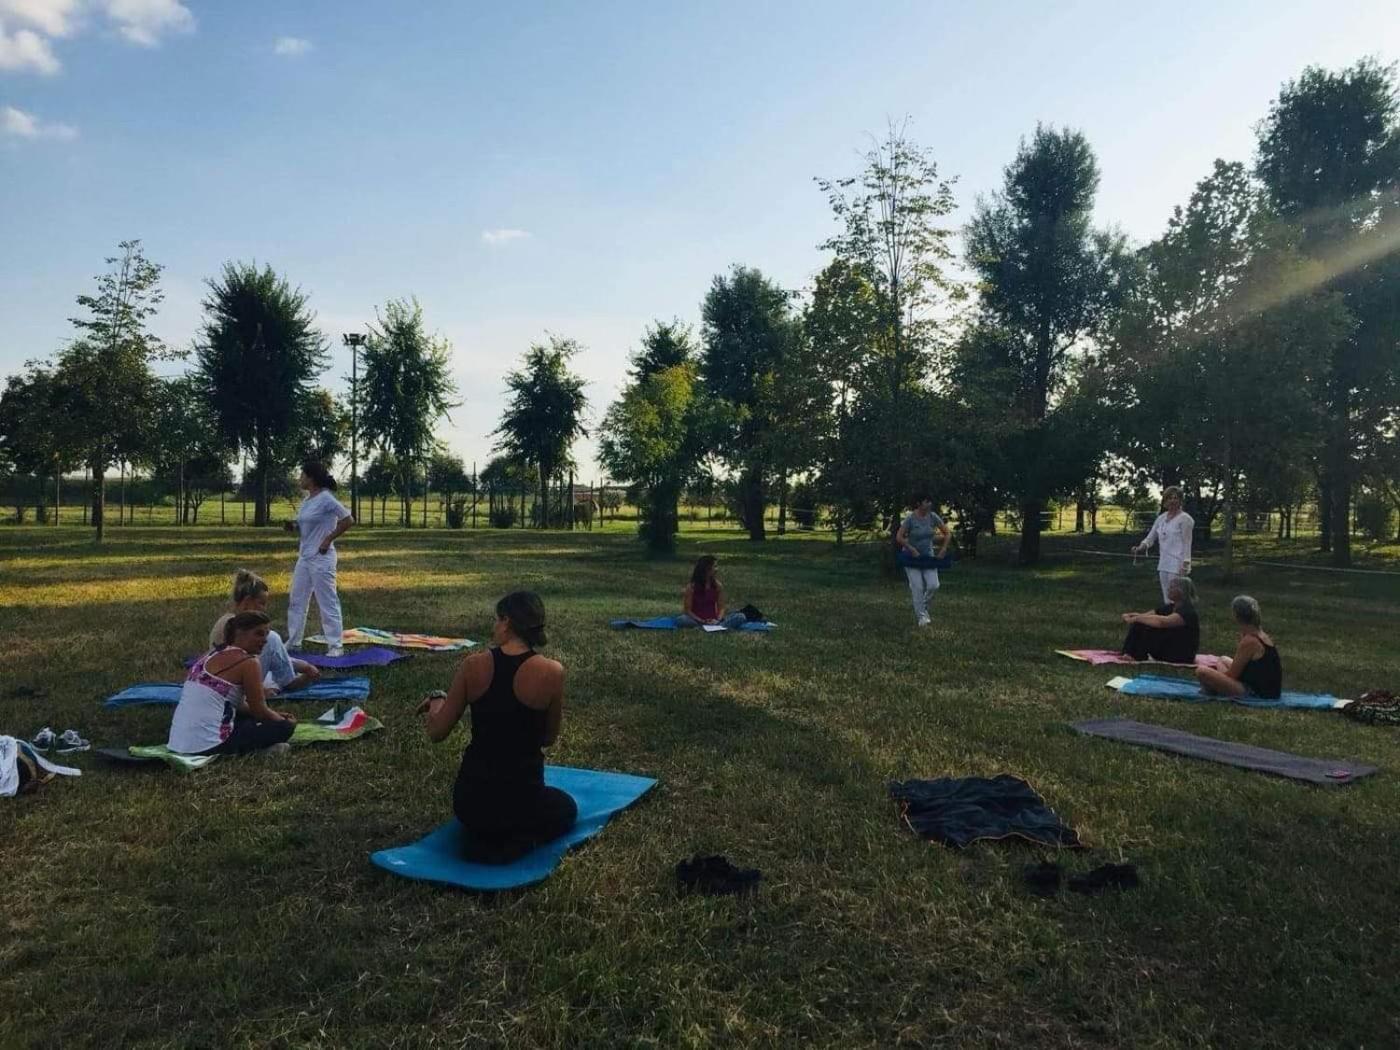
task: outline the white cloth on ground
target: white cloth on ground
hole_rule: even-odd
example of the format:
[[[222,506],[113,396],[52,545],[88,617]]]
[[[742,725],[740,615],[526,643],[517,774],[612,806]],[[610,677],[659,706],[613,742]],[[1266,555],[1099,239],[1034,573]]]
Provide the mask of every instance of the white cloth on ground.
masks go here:
[[[31,745],[12,736],[0,735],[0,797],[11,797],[17,794],[19,786],[19,774],[18,759],[21,751],[41,769],[48,773],[66,776],[81,776],[81,769],[59,765],[50,762],[37,752]]]

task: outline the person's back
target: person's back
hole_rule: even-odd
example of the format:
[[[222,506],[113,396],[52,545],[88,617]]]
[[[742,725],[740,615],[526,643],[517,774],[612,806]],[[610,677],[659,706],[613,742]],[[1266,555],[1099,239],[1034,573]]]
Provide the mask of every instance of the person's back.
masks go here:
[[[1261,632],[1255,636],[1260,650],[1244,667],[1240,673],[1239,680],[1253,695],[1263,699],[1277,699],[1282,693],[1282,666],[1277,647],[1269,636]]]
[[[506,654],[498,647],[488,650],[492,661],[491,681],[485,693],[470,704],[471,740],[463,755],[459,775],[482,787],[504,789],[543,782],[543,746],[546,732],[547,708],[533,708],[521,700],[514,689],[518,673],[526,663],[537,656],[533,649],[517,654]]]

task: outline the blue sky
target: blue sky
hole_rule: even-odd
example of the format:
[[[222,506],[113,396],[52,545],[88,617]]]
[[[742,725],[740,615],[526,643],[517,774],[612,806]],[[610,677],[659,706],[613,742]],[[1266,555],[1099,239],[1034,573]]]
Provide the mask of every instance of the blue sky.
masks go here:
[[[187,347],[198,326],[203,281],[229,259],[267,261],[306,290],[333,347],[332,388],[349,372],[339,333],[359,328],[387,298],[417,294],[430,325],[451,339],[462,404],[441,431],[455,451],[484,463],[502,402],[502,376],[529,344],[551,331],[579,339],[595,420],[618,390],[629,353],[652,318],[695,320],[709,280],[735,262],[758,267],[791,288],[805,288],[824,261],[816,246],[832,229],[813,177],[854,173],[869,135],[900,117],[956,183],[962,211],[995,187],[1020,138],[1041,121],[1082,129],[1097,150],[1103,175],[1098,221],[1148,240],[1216,158],[1249,160],[1254,128],[1283,82],[1311,63],[1340,67],[1365,55],[1400,60],[1400,22],[1393,0],[1166,2],[837,3],[826,0],[779,2],[482,4],[444,0],[219,0],[0,0],[0,375],[54,351],[69,335],[73,303],[122,237],[142,237],[150,257],[165,265],[166,302],[155,328],[169,343]],[[591,473],[592,441],[577,451]]]

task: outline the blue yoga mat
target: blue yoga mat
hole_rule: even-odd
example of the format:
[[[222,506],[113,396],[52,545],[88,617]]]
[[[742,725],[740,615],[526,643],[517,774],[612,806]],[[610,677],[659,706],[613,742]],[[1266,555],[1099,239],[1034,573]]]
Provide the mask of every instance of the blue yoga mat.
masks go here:
[[[1118,690],[1124,694],[1167,699],[1177,699],[1201,702],[1215,700],[1227,700],[1249,707],[1270,708],[1332,709],[1336,703],[1336,697],[1326,694],[1314,694],[1284,691],[1279,699],[1263,699],[1255,697],[1226,697],[1205,693],[1196,681],[1157,675],[1142,675],[1127,680]]]
[[[545,766],[545,782],[570,794],[578,805],[578,821],[566,835],[540,847],[510,865],[491,865],[468,862],[461,857],[463,830],[453,819],[417,842],[371,853],[371,862],[389,872],[410,879],[440,883],[471,890],[496,891],[517,888],[543,881],[554,871],[567,851],[600,832],[612,815],[630,806],[655,785],[655,779],[633,775],[555,766]]]
[[[610,626],[614,629],[681,630],[676,617],[662,616],[649,619],[615,619],[610,621]],[[736,630],[751,632],[767,632],[772,630],[775,624],[765,621],[752,621],[739,626]],[[706,633],[725,633],[712,631]]]
[[[338,657],[331,657],[319,652],[311,652],[296,650],[288,651],[292,658],[301,660],[320,668],[341,669],[374,666],[386,666],[397,661],[411,659],[411,654],[376,646],[367,646],[353,649]],[[189,657],[183,662],[186,668],[191,668],[200,657]]]
[[[292,701],[362,701],[368,699],[370,692],[369,679],[364,677],[345,677],[321,680],[305,688],[277,695],[270,700],[275,704]],[[177,705],[181,690],[181,683],[138,683],[119,692],[106,700],[103,706],[112,708],[144,704]]]

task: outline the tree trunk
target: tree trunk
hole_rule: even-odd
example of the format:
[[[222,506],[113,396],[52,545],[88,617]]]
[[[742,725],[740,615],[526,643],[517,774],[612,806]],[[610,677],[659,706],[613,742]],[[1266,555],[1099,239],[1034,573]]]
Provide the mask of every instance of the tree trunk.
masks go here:
[[[183,526],[188,524],[188,498],[185,483],[185,462],[183,458],[179,462],[177,487],[177,524]]]
[[[1317,508],[1317,513],[1319,524],[1319,549],[1323,552],[1331,552],[1333,547],[1332,534],[1332,483],[1329,471],[1319,482]]]
[[[575,480],[574,471],[570,469],[568,480],[568,497],[567,526],[570,531],[574,530],[575,524],[574,520],[576,507],[575,498]]]
[[[789,492],[788,479],[785,474],[780,480],[777,528],[778,535],[786,535],[787,504]]]
[[[744,523],[748,531],[750,540],[762,542],[766,539],[766,527],[764,518],[766,507],[766,502],[761,474],[749,473],[740,478],[740,504],[743,513]]]
[[[1031,500],[1022,504],[1023,521],[1018,558],[1019,564],[1026,566],[1035,564],[1039,561],[1041,552],[1041,515],[1043,508],[1043,502],[1039,500]]]
[[[1224,470],[1223,493],[1223,532],[1222,568],[1224,578],[1229,581],[1233,576],[1234,538],[1235,525],[1234,518],[1234,501],[1235,481],[1232,464],[1232,441],[1227,431],[1224,447],[1223,464]]]
[[[96,529],[96,542],[100,544],[105,540],[105,462],[94,461],[92,470],[94,486],[93,497],[93,523]]]
[[[126,514],[126,487],[127,465],[126,461],[122,460],[121,465],[119,499],[119,510],[118,525],[124,525]]]
[[[1332,550],[1331,565],[1338,567],[1349,567],[1351,563],[1351,525],[1350,516],[1352,483],[1345,467],[1334,476],[1332,488],[1332,505],[1330,510],[1332,541]]]
[[[259,444],[256,466],[258,477],[255,505],[254,527],[266,527],[269,523],[269,492],[270,452],[265,441]]]
[[[1085,509],[1082,499],[1077,499],[1076,504],[1075,525],[1074,532],[1082,534],[1084,531],[1084,519]]]
[[[539,514],[540,522],[538,526],[542,529],[547,529],[549,524],[549,473],[542,461],[539,470],[540,492],[541,502]]]

